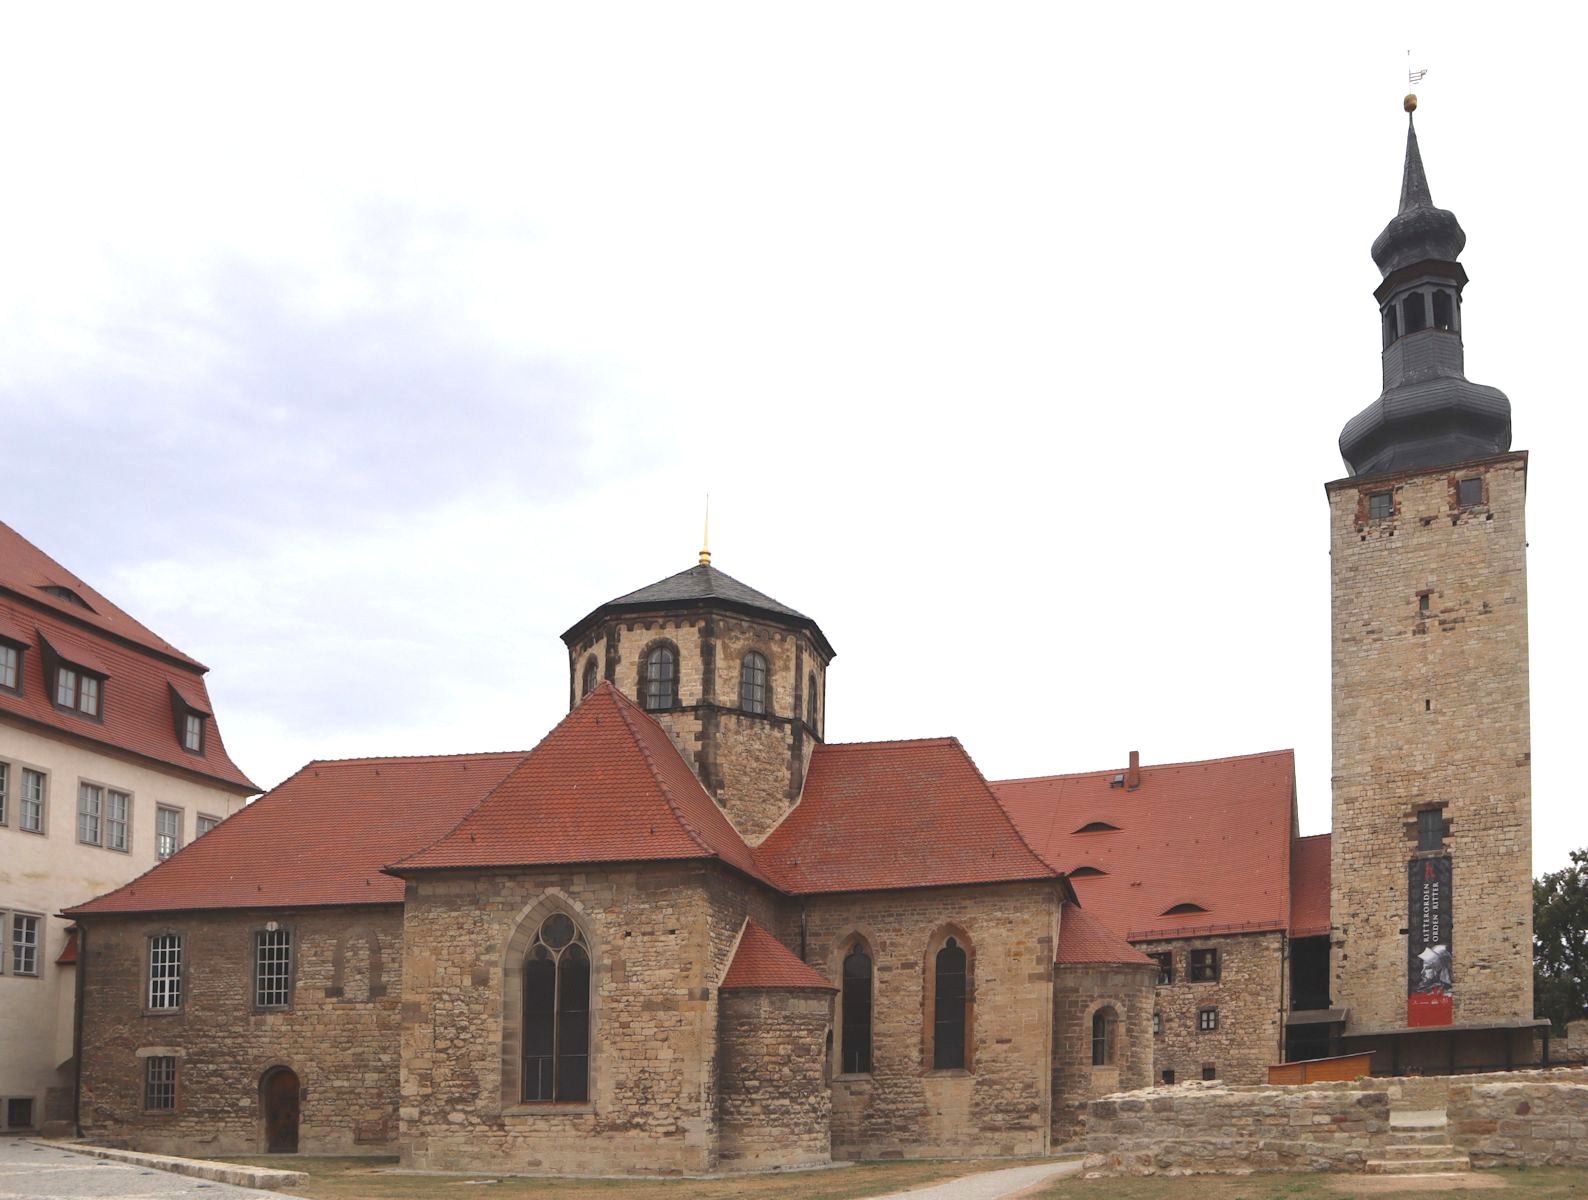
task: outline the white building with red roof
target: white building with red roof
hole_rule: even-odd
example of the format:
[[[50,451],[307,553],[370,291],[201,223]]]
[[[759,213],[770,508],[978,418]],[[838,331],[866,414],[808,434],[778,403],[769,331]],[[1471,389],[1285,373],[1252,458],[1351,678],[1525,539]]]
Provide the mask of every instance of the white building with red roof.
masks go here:
[[[0,1130],[73,1127],[76,945],[61,911],[142,875],[240,810],[256,788],[228,756],[208,693],[204,665],[172,646],[9,527],[0,523],[0,1013]]]

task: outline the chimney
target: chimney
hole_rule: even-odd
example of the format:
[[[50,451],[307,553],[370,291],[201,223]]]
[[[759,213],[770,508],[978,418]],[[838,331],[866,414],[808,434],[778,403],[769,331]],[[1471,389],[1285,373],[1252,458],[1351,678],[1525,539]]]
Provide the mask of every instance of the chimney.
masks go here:
[[[1141,780],[1140,771],[1140,760],[1139,751],[1131,750],[1129,754],[1129,765],[1126,773],[1125,782],[1127,790],[1136,790],[1140,785]]]

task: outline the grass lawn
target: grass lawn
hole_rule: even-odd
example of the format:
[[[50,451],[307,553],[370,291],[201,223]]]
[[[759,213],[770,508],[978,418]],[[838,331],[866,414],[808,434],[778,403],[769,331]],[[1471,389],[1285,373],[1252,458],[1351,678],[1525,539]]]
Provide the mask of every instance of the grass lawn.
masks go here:
[[[1338,1200],[1342,1197],[1367,1196],[1406,1200],[1455,1194],[1475,1200],[1488,1196],[1506,1200],[1539,1200],[1571,1197],[1588,1199],[1588,1170],[1569,1168],[1539,1168],[1480,1171],[1453,1176],[1435,1176],[1416,1181],[1393,1177],[1344,1174],[1284,1175],[1280,1174],[1233,1177],[1071,1179],[1058,1182],[1033,1194],[1026,1200]]]
[[[316,1200],[416,1200],[439,1197],[478,1198],[489,1200],[675,1200],[855,1200],[950,1179],[984,1169],[1023,1165],[1034,1160],[867,1163],[812,1171],[751,1175],[720,1179],[621,1179],[605,1180],[508,1177],[490,1175],[450,1176],[389,1174],[397,1159],[348,1158],[273,1155],[247,1158],[229,1157],[222,1161],[308,1172],[311,1183],[292,1189],[290,1194]]]

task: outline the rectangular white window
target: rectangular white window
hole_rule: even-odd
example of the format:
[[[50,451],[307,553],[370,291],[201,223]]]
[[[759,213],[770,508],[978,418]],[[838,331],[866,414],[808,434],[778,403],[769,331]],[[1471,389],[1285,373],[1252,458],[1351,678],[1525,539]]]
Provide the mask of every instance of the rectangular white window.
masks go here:
[[[11,936],[11,969],[13,974],[21,976],[36,976],[39,972],[38,961],[39,951],[40,917],[13,914]]]
[[[19,829],[31,832],[42,833],[45,807],[45,776],[40,772],[27,769],[22,770],[22,790],[19,811]]]
[[[187,713],[184,719],[184,748],[190,751],[197,752],[202,751],[203,739],[203,718],[192,713]]]
[[[150,940],[149,991],[148,1007],[152,1010],[168,1010],[180,1008],[182,1000],[182,939],[179,934],[157,935]]]
[[[176,1106],[177,1059],[173,1056],[152,1056],[146,1059],[145,1110],[173,1110]]]
[[[156,816],[157,857],[162,860],[171,857],[181,846],[181,836],[182,814],[179,810],[159,806]]]
[[[129,847],[130,796],[126,793],[110,789],[107,794],[107,804],[105,822],[105,847],[125,852]]]
[[[99,845],[102,839],[101,825],[103,805],[103,791],[99,786],[80,782],[79,797],[78,840],[86,844]]]
[[[57,669],[56,682],[56,704],[62,707],[75,707],[78,675],[73,669],[62,667]]]
[[[0,688],[14,691],[18,689],[20,656],[16,648],[10,645],[0,644]]]
[[[8,763],[0,762],[0,827],[8,823],[9,805],[10,767]]]
[[[97,715],[99,711],[99,705],[100,685],[99,680],[91,676],[84,675],[80,677],[78,703],[77,708],[83,713],[89,715]]]
[[[198,814],[196,818],[196,836],[200,837],[208,833],[220,823],[221,818],[205,814]]]
[[[255,935],[255,974],[256,986],[255,1005],[261,1008],[274,1008],[285,1007],[289,1004],[291,968],[291,934],[287,929],[258,931]]]

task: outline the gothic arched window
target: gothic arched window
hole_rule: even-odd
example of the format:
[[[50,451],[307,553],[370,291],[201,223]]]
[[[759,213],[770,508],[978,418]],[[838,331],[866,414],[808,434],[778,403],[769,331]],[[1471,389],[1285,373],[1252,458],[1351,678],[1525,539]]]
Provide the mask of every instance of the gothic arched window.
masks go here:
[[[1092,1066],[1112,1065],[1114,1061],[1116,1020],[1114,1010],[1110,1007],[1097,1009],[1092,1018]]]
[[[740,706],[743,711],[758,714],[767,713],[768,662],[764,655],[752,650],[743,657],[741,667]]]
[[[935,956],[933,1052],[933,1069],[960,1069],[966,1066],[967,953],[955,937],[950,936]]]
[[[858,942],[845,957],[842,968],[842,1027],[841,1072],[846,1073],[869,1073],[871,1069],[872,999],[872,959]]]
[[[670,645],[658,645],[649,650],[645,657],[642,672],[642,698],[645,709],[652,711],[673,708],[678,704],[677,679],[677,653]]]
[[[523,969],[523,1037],[522,1100],[526,1102],[581,1101],[588,1100],[591,964],[586,941],[570,916],[555,912],[543,921],[525,958]]]
[[[816,688],[816,678],[813,672],[808,675],[807,694],[807,722],[814,731],[817,725],[818,706]]]
[[[587,658],[583,671],[581,690],[581,697],[589,695],[597,686],[599,677],[597,660],[593,654]]]

